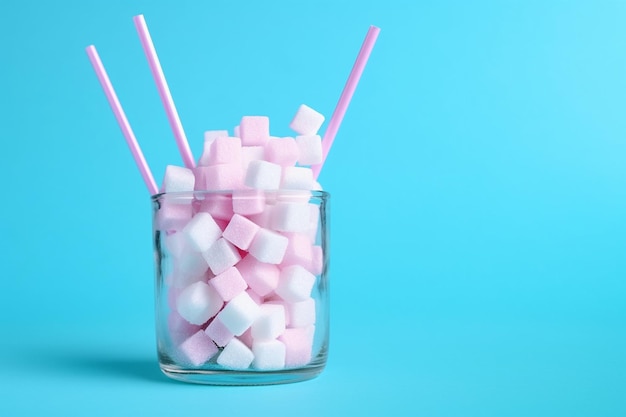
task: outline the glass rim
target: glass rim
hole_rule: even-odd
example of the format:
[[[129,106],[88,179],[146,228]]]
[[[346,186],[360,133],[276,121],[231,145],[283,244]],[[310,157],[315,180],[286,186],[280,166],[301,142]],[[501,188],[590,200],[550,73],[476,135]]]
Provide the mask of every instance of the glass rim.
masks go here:
[[[162,192],[153,195],[149,198],[154,202],[163,199],[190,199],[199,196],[232,196],[241,193],[237,196],[242,198],[253,197],[259,193],[272,196],[301,196],[306,193],[311,198],[318,198],[322,200],[326,200],[330,198],[330,193],[323,190],[299,190],[281,189],[271,190],[249,189],[233,189],[229,190],[200,190],[176,192]]]

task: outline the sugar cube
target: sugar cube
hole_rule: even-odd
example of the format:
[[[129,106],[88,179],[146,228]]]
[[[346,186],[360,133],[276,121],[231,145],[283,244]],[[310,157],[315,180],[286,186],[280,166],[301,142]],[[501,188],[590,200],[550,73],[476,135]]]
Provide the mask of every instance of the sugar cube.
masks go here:
[[[250,297],[246,292],[242,292],[227,303],[224,308],[220,311],[217,317],[225,326],[230,332],[239,337],[244,331],[248,329],[257,318],[259,313],[259,306]]]
[[[190,285],[186,288],[178,295],[176,304],[178,313],[185,319],[192,324],[200,325],[206,322],[218,313],[222,307],[223,301],[215,289],[201,281],[199,281]]]
[[[297,144],[299,152],[298,163],[302,165],[309,165],[318,164],[322,162],[323,155],[321,137],[318,135],[303,135],[295,137],[295,140]]]
[[[210,279],[208,283],[215,289],[224,301],[229,301],[236,296],[247,289],[248,285],[237,268],[233,266],[221,273]]]
[[[264,116],[243,116],[239,125],[239,131],[242,142],[243,145],[247,146],[264,145],[268,141],[270,136],[269,125],[269,118]]]
[[[286,349],[285,344],[278,340],[270,340],[258,341],[254,340],[252,344],[252,352],[254,356],[252,367],[259,370],[275,370],[284,368],[286,357]]]
[[[238,214],[234,214],[223,233],[224,238],[239,248],[245,250],[247,250],[258,231],[259,231],[260,227],[245,217]]]
[[[301,135],[312,135],[317,134],[325,119],[323,115],[303,103],[298,109],[289,126],[293,130]]]
[[[224,348],[223,350],[217,358],[217,363],[222,366],[231,369],[245,369],[250,366],[254,358],[253,352],[242,342],[236,338],[233,338]]]
[[[192,365],[199,366],[208,360],[218,352],[218,349],[211,339],[207,336],[203,330],[200,330],[183,342],[179,347],[180,351],[184,353]]]
[[[262,262],[273,264],[279,264],[283,259],[288,243],[288,238],[280,234],[264,228],[260,228],[251,243],[249,249],[249,253],[257,259]]]
[[[189,192],[194,190],[195,178],[192,170],[174,165],[167,165],[166,168],[162,185],[162,191],[167,193],[178,192]]]
[[[275,292],[282,298],[287,301],[294,302],[305,300],[310,297],[312,289],[316,279],[315,276],[300,265],[293,265],[284,268],[281,270],[279,282]]]
[[[229,242],[223,238],[219,238],[208,250],[202,253],[203,256],[212,272],[217,275],[225,271],[236,264],[241,258],[239,253],[235,247]]]

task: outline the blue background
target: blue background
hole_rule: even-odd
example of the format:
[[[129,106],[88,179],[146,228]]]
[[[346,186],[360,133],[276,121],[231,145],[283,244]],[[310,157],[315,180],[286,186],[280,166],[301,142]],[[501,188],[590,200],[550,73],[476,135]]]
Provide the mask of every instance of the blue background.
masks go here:
[[[4,1],[0,7],[0,96],[2,197],[0,235],[3,286],[0,290],[0,415],[244,415],[302,415],[551,416],[626,416],[626,16],[625,1],[309,1],[120,1],[96,2],[60,1]],[[274,135],[289,135],[288,124],[299,104],[307,103],[329,118],[369,25],[378,25],[382,31],[319,180],[332,195],[331,266],[331,350],[327,370],[313,381],[273,387],[208,387],[176,383],[159,374],[153,331],[153,275],[149,197],[85,53],[85,46],[95,43],[158,183],[167,164],[182,164],[132,21],[133,15],[144,13],[195,156],[200,154],[204,129],[232,129],[244,114],[269,115]]]

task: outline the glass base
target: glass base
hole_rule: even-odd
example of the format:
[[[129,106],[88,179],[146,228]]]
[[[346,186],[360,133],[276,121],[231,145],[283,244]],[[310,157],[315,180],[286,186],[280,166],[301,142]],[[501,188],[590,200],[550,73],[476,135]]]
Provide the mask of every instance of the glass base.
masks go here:
[[[191,383],[211,385],[247,386],[256,385],[269,385],[293,383],[308,380],[314,378],[320,374],[324,368],[324,365],[313,366],[311,365],[303,368],[285,369],[273,371],[250,371],[187,369],[182,369],[162,364],[160,366],[163,373],[170,378],[181,381]]]

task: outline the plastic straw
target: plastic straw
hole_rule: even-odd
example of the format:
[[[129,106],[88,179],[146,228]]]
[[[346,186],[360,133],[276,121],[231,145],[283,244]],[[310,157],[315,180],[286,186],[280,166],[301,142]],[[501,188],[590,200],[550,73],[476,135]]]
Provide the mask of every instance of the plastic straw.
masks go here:
[[[186,167],[191,169],[195,167],[195,161],[190,149],[188,142],[175,106],[154,46],[143,15],[138,15],[133,18],[143,48],[145,53],[162,102],[165,108],[170,125],[175,137],[179,151]]]
[[[338,102],[330,120],[322,141],[323,156],[322,163],[312,166],[314,177],[317,179],[325,161],[342,121],[358,83],[378,36],[380,29],[375,26],[370,26],[366,36]]]
[[[124,136],[150,194],[153,195],[158,193],[158,189],[150,169],[145,159],[116,94],[97,52],[95,46],[91,45],[86,48],[87,54],[93,66],[97,76]]]

